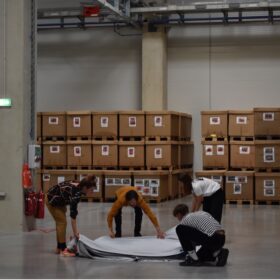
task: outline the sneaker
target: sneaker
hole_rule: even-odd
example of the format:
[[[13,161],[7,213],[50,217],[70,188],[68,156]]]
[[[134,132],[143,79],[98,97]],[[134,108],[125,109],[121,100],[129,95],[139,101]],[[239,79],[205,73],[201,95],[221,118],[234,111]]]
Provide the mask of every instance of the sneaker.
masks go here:
[[[67,249],[66,249],[60,253],[61,256],[68,257],[75,257],[76,255],[76,254],[71,252]]]
[[[136,233],[134,233],[134,237],[141,237],[142,236],[140,232]]]
[[[222,248],[220,253],[219,253],[217,257],[218,261],[217,260],[216,266],[225,266],[227,262],[227,259],[229,254],[229,250],[225,248]]]
[[[194,260],[190,257],[187,257],[185,261],[179,263],[180,266],[200,266],[202,265],[200,261],[198,260]]]

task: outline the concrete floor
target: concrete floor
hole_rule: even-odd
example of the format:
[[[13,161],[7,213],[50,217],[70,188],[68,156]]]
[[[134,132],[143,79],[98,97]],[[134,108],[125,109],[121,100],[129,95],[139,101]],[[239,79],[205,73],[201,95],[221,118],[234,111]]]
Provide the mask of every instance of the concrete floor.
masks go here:
[[[177,262],[138,262],[122,262],[104,261],[79,258],[64,258],[52,253],[55,246],[55,232],[45,233],[38,230],[27,233],[11,234],[0,234],[0,246],[1,250],[0,261],[0,278],[162,278],[267,278],[279,278],[280,272],[279,260],[280,256],[280,205],[226,205],[224,209],[223,224],[227,233],[226,247],[230,250],[228,265],[224,267],[179,267]],[[80,232],[93,239],[103,235],[107,234],[106,215],[112,203],[80,203],[78,221]],[[178,203],[187,202],[190,206],[190,199],[185,198],[153,205],[152,207],[159,219],[163,230],[167,230],[176,224],[176,220],[172,216],[173,207]],[[124,214],[123,234],[129,236],[133,231],[133,223],[134,215],[131,208],[125,208]],[[144,216],[142,234],[151,236],[156,232],[148,219]],[[54,228],[54,223],[46,210],[46,219],[37,222],[38,228]],[[70,224],[67,230],[70,234]]]

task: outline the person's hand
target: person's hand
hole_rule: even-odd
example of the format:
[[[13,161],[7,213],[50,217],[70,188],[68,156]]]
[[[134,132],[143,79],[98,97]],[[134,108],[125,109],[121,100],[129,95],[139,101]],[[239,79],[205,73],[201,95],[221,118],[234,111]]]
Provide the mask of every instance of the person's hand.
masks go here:
[[[74,234],[74,235],[77,240],[79,240],[79,236],[80,237],[78,232]]]
[[[109,235],[111,238],[115,238],[115,235],[113,231],[111,230],[109,231]]]
[[[165,233],[160,230],[158,230],[157,233],[157,238],[164,239],[165,237]]]

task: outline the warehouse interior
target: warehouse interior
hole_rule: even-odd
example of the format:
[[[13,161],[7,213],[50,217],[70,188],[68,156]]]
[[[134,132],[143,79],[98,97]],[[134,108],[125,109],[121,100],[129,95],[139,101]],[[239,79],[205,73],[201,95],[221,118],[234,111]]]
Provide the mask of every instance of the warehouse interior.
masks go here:
[[[258,165],[257,158],[244,159],[241,165],[231,161],[235,152],[229,150],[240,143],[228,141],[233,139],[231,134],[219,135],[209,133],[203,134],[203,116],[227,116],[227,123],[231,115],[255,116],[255,132],[258,112],[271,114],[275,130],[280,119],[280,56],[279,52],[280,36],[279,22],[280,14],[280,1],[274,0],[259,1],[255,0],[186,1],[182,0],[117,0],[111,1],[95,0],[0,0],[0,99],[12,101],[8,106],[0,105],[1,150],[0,165],[1,184],[0,189],[0,242],[3,254],[0,258],[0,266],[3,278],[272,278],[278,278],[279,233],[280,171],[280,132],[267,133],[258,138],[253,134],[234,135],[252,150],[273,147],[273,164]],[[125,262],[62,257],[54,255],[55,239],[54,221],[46,208],[43,220],[25,214],[25,191],[22,186],[22,171],[24,163],[28,162],[29,144],[34,144],[47,147],[45,135],[38,135],[38,122],[44,126],[44,116],[58,118],[60,112],[67,119],[71,112],[79,112],[78,115],[89,114],[92,120],[95,112],[117,112],[118,118],[129,111],[133,117],[141,112],[146,119],[153,110],[158,117],[159,112],[169,112],[181,120],[187,113],[191,118],[191,136],[175,140],[186,141],[193,146],[192,163],[182,165],[182,169],[210,177],[221,176],[225,189],[229,176],[236,174],[227,172],[246,172],[252,188],[250,198],[230,197],[224,204],[222,225],[226,232],[226,246],[231,251],[226,267],[179,267],[177,262]],[[78,225],[81,233],[92,239],[108,234],[106,218],[112,202],[104,196],[105,189],[100,197],[86,200],[79,204]],[[162,199],[148,200],[163,229],[167,230],[176,225],[176,220],[172,215],[173,208],[179,203],[191,204],[191,194],[182,194],[180,185],[173,191],[172,181],[170,188],[174,195],[166,194]],[[76,177],[86,173],[99,174],[104,184],[111,171],[105,168],[76,170],[74,166],[64,173],[59,166],[46,170],[52,164],[46,164],[44,154],[41,168],[31,169],[33,182],[32,187],[37,191],[47,185],[44,180],[45,175],[65,176],[72,172]],[[214,166],[205,164],[205,148],[216,144],[202,143],[210,135],[212,141],[219,136],[228,143],[227,163]],[[263,177],[273,180],[273,199],[270,195],[256,200],[258,180]],[[129,236],[133,229],[133,211],[127,207],[123,212],[124,235]],[[144,165],[134,171],[127,165],[120,170],[135,181],[138,172],[149,171]],[[151,168],[163,176],[174,179],[181,168],[180,162],[171,177],[170,168]],[[154,235],[154,231],[148,219],[144,216],[142,235]],[[72,232],[69,221],[67,236]]]

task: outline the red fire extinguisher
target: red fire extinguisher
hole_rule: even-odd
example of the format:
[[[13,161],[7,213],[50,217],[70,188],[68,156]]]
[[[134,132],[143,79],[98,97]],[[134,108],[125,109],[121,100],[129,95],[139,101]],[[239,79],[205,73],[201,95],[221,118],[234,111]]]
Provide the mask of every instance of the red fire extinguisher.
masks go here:
[[[38,194],[37,192],[37,209],[35,217],[39,219],[43,219],[44,217],[44,211],[45,207],[44,202],[44,194],[41,189]]]
[[[36,193],[33,191],[27,191],[29,192],[25,192],[25,215],[28,216],[34,216],[36,214],[37,204],[37,200]]]
[[[24,163],[22,173],[22,185],[24,189],[30,189],[32,186],[32,177],[31,172],[27,163]]]

